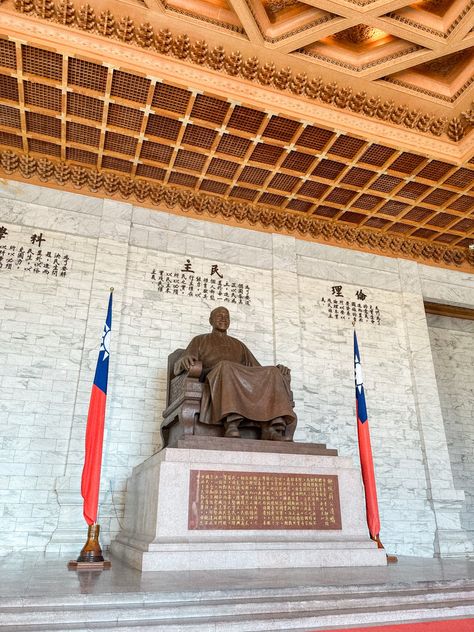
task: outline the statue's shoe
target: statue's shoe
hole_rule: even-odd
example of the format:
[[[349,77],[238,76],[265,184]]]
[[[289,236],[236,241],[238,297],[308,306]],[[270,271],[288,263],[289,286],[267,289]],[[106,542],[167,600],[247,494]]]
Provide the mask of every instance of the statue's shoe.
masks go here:
[[[224,437],[229,438],[240,438],[240,433],[238,429],[237,423],[232,421],[224,424],[225,428],[225,430]]]
[[[269,428],[267,432],[267,434],[265,438],[268,440],[279,441],[291,441],[290,437],[285,436],[285,434],[273,428]]]

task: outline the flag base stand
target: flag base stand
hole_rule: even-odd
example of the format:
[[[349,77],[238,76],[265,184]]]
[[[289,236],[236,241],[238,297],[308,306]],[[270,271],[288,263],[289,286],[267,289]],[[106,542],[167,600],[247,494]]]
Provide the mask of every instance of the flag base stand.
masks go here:
[[[78,562],[74,560],[70,560],[67,565],[68,570],[83,571],[97,570],[98,571],[107,570],[111,568],[111,562],[106,560],[102,562]]]
[[[111,562],[104,559],[99,541],[100,524],[94,524],[88,526],[88,534],[86,543],[82,549],[77,560],[70,560],[67,566],[69,570],[106,570],[111,568]]]
[[[394,555],[386,554],[387,565],[388,564],[394,564],[398,563],[398,557]],[[385,550],[383,545],[380,540],[379,536],[374,536],[376,537],[371,536],[371,539],[377,543],[377,548]]]

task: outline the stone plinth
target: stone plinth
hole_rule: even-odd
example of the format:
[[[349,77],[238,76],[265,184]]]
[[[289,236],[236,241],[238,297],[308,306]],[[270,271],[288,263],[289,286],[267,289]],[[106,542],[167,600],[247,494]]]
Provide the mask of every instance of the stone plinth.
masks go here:
[[[365,508],[360,474],[350,458],[307,454],[302,443],[302,453],[275,453],[223,450],[168,448],[154,455],[134,469],[129,481],[123,529],[111,547],[113,553],[132,566],[144,571],[193,570],[357,566],[386,565],[386,556],[369,538],[365,518]],[[294,513],[296,528],[284,527],[285,520],[267,529],[260,522],[257,528],[245,529],[249,515],[242,513],[244,523],[235,528],[228,524],[219,528],[195,528],[196,520],[191,516],[197,476],[209,473],[226,473],[231,481],[254,475],[253,481],[256,486],[263,475],[267,486],[274,480],[282,481],[288,474],[293,486],[295,480],[323,481],[336,481],[337,493],[325,499],[335,504],[336,515],[340,509],[340,522],[328,520],[319,529],[305,528],[292,499],[283,500]],[[194,489],[189,488],[192,479]]]

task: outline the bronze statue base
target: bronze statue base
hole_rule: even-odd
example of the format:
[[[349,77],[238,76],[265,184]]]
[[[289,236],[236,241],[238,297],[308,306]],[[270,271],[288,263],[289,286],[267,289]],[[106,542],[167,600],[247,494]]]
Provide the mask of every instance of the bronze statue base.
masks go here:
[[[282,441],[260,440],[240,438],[231,438],[210,436],[194,435],[189,435],[179,439],[173,444],[167,447],[186,449],[215,450],[251,452],[279,453],[290,454],[300,454],[322,456],[338,456],[337,450],[333,449],[328,449],[325,444],[302,443]]]

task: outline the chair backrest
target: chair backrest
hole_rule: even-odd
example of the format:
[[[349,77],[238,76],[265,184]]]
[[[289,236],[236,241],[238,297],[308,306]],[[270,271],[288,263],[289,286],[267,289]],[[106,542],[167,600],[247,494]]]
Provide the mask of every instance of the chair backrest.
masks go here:
[[[186,350],[182,349],[177,349],[171,353],[168,357],[167,374],[167,391],[166,406],[170,405],[170,394],[171,380],[175,377],[174,370],[174,366],[176,362]]]

